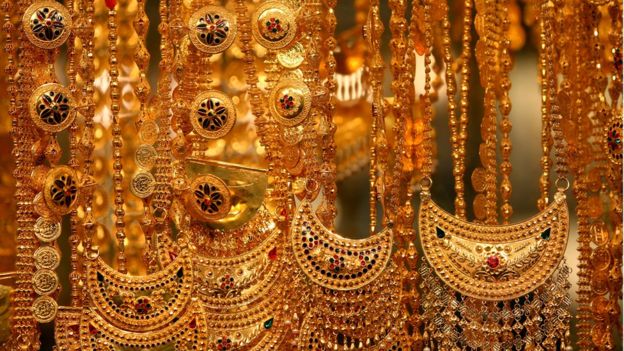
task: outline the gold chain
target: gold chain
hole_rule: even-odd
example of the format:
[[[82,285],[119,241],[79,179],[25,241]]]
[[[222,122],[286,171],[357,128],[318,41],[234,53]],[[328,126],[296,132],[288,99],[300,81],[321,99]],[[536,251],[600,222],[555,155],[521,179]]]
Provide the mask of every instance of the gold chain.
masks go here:
[[[117,241],[117,258],[118,270],[123,273],[127,272],[126,264],[125,245],[126,238],[124,217],[125,213],[124,206],[124,196],[122,167],[122,152],[123,140],[119,114],[120,110],[120,92],[118,78],[119,76],[117,54],[117,17],[115,9],[111,8],[108,13],[108,23],[109,63],[111,110],[112,124],[113,162],[114,211],[115,218],[115,234]]]

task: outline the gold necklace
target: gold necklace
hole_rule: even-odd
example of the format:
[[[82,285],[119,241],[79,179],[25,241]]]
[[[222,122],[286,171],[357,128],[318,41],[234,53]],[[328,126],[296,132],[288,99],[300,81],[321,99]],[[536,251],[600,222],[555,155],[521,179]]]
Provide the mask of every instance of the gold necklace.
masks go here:
[[[327,227],[318,213],[323,213],[322,205],[325,200],[325,188],[323,183],[310,178],[302,182],[306,185],[295,197],[296,206],[294,218],[290,227],[291,245],[295,260],[301,270],[310,281],[311,298],[309,303],[315,309],[308,313],[303,321],[297,343],[300,349],[315,349],[328,350],[342,347],[346,348],[379,350],[391,348],[406,347],[408,343],[404,327],[405,315],[401,303],[401,285],[396,272],[396,265],[389,263],[392,248],[393,230],[389,224],[379,232],[366,239],[354,240],[344,238]],[[369,41],[377,42],[382,30],[377,6],[370,11],[366,32]],[[372,83],[374,90],[372,135],[377,136],[375,119],[380,119],[380,84]],[[309,5],[309,11],[315,11],[320,5],[312,1]],[[371,167],[371,182],[375,184],[374,163]],[[378,51],[373,45],[371,52],[378,56]],[[370,159],[377,160],[374,150]],[[378,59],[374,64],[378,67],[381,63]],[[378,199],[371,197],[371,205]],[[314,150],[306,149],[313,156]]]
[[[557,192],[553,203],[529,220],[513,225],[493,225],[472,223],[446,212],[432,201],[430,192],[431,182],[427,177],[423,183],[419,216],[419,230],[424,256],[420,271],[424,286],[423,307],[426,332],[429,336],[426,349],[448,349],[455,346],[461,349],[483,349],[510,348],[519,349],[531,345],[551,348],[558,344],[563,348],[567,346],[569,313],[564,308],[570,303],[566,293],[569,270],[562,261],[568,238],[568,212],[564,192],[567,188],[564,168],[558,167]],[[485,36],[485,49],[480,59],[490,63],[486,70],[482,65],[483,82],[490,82],[494,73],[492,63],[493,41],[502,39]],[[496,12],[507,13],[493,2],[487,1],[476,6],[488,16],[497,16]],[[549,112],[555,126],[559,123],[556,107]],[[555,142],[558,149],[562,149],[563,137],[555,132]],[[495,120],[490,116],[488,129],[490,135],[495,129]],[[487,91],[493,87],[486,84],[486,102],[495,96]],[[556,305],[564,307],[544,314]],[[561,154],[557,154],[558,165],[562,164]],[[553,323],[539,322],[541,317]],[[496,147],[490,144],[485,149]],[[486,25],[485,34],[490,33]],[[542,311],[542,317],[535,311]],[[509,217],[503,214],[503,220]]]

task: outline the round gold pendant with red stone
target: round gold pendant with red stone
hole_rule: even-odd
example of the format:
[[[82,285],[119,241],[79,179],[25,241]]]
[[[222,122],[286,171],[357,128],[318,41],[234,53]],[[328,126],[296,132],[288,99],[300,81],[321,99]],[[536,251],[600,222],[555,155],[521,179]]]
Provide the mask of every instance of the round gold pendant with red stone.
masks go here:
[[[265,3],[258,8],[254,14],[253,18],[257,20],[253,27],[253,34],[258,43],[266,48],[275,50],[283,48],[289,45],[294,39],[297,29],[295,18],[292,16],[293,10],[281,3],[271,1]]]
[[[63,45],[69,36],[71,31],[72,21],[68,10],[61,3],[54,1],[38,1],[31,5],[25,12],[22,18],[22,23],[26,36],[32,44],[43,49],[52,49]]]
[[[287,126],[294,126],[303,122],[310,112],[311,104],[311,92],[305,83],[291,78],[287,78],[279,82],[273,90],[270,97],[271,101],[270,105],[272,114],[280,124]]]

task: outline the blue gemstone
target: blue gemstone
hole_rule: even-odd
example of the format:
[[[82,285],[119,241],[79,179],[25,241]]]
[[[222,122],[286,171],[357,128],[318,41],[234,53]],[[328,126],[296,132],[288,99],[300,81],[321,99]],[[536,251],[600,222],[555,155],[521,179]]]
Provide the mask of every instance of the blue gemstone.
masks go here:
[[[266,329],[270,329],[272,327],[274,319],[272,318],[270,318],[270,319],[264,322],[264,328]]]
[[[445,233],[441,228],[437,227],[436,228],[436,233],[437,237],[441,239],[445,237]]]
[[[552,229],[548,228],[541,233],[541,238],[544,240],[549,240],[550,238],[551,230]]]

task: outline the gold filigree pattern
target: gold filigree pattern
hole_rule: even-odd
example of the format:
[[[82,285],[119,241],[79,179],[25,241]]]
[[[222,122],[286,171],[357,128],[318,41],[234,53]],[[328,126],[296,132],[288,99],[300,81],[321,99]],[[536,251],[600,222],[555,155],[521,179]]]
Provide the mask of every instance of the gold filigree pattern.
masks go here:
[[[30,116],[36,126],[47,132],[59,132],[67,128],[74,121],[75,113],[73,106],[73,100],[71,96],[71,92],[65,87],[56,83],[49,83],[41,86],[34,90],[29,99],[29,106]]]
[[[282,249],[279,245],[280,230],[275,228],[271,234],[257,247],[245,253],[228,257],[218,257],[196,256],[194,261],[196,266],[196,287],[198,295],[207,308],[224,310],[235,309],[239,306],[251,305],[257,300],[265,298],[275,288],[274,284],[279,276],[281,269],[281,261],[279,256],[283,254]]]
[[[424,254],[430,264],[440,278],[452,288],[464,295],[488,301],[509,300],[526,294],[544,283],[548,277],[552,275],[562,258],[567,244],[569,221],[565,195],[559,193],[551,205],[535,217],[518,224],[493,226],[470,223],[460,219],[444,211],[431,200],[428,194],[423,193],[419,217],[419,225]]]
[[[202,8],[195,12],[190,18],[188,23],[190,39],[197,49],[210,54],[215,54],[224,51],[233,43],[237,33],[237,20],[235,16],[222,7],[210,5]]]
[[[307,315],[303,323],[297,342],[298,350],[323,350],[350,349],[361,350],[393,350],[406,349],[408,344],[403,329],[404,318],[403,311],[399,308],[402,297],[401,283],[396,275],[396,266],[390,263],[379,278],[360,288],[347,291],[342,291],[318,287],[313,290],[315,309]]]
[[[611,161],[616,164],[620,165],[622,164],[623,148],[623,134],[622,128],[623,124],[622,119],[622,115],[621,111],[614,110],[614,116],[607,125],[606,130],[606,138],[605,147],[608,155]]]
[[[146,332],[132,332],[121,329],[109,324],[102,316],[91,309],[84,310],[81,317],[79,331],[81,348],[96,351],[146,349],[169,349],[177,351],[183,351],[196,349],[202,345],[206,345],[207,325],[203,315],[201,306],[197,304],[190,304],[182,314],[177,319],[157,330]]]
[[[295,217],[290,228],[291,242],[297,262],[301,267],[304,273],[315,283],[324,287],[339,290],[349,290],[359,288],[369,283],[378,277],[385,269],[390,257],[392,248],[392,232],[391,228],[385,228],[379,233],[367,239],[357,240],[344,238],[328,229],[322,224],[315,211],[322,196],[319,195],[313,204],[306,199],[298,204]]]
[[[79,186],[77,173],[71,168],[67,166],[57,166],[49,171],[46,177],[43,193],[46,205],[51,212],[57,215],[64,215],[75,209],[78,205]]]
[[[226,184],[218,177],[211,175],[205,175],[196,178],[192,183],[188,194],[186,194],[186,202],[190,211],[197,219],[206,221],[215,220],[225,217],[229,213],[231,205],[231,199],[229,190]]]
[[[131,276],[119,273],[104,263],[100,257],[91,263],[87,271],[87,288],[91,293],[91,299],[99,314],[114,326],[127,330],[142,331],[155,330],[163,327],[180,317],[181,312],[187,307],[191,298],[193,275],[193,267],[190,255],[184,250],[175,260],[158,272],[144,276]]]
[[[72,25],[72,20],[68,10],[60,3],[56,1],[35,1],[25,12],[22,19],[22,25],[25,31],[26,37],[36,46],[43,49],[51,49],[56,48],[64,44],[70,34]]]
[[[288,126],[295,126],[302,123],[308,117],[311,107],[311,102],[312,98],[310,90],[306,84],[301,81],[290,78],[286,78],[279,81],[270,94],[270,107],[273,117],[281,124]]]
[[[255,12],[253,16],[256,20],[256,24],[252,26],[253,30],[253,34],[256,41],[266,48],[275,50],[283,48],[289,45],[295,37],[297,30],[295,18],[292,14],[294,10],[279,2],[273,1],[269,1],[261,5]]]
[[[236,110],[230,98],[225,94],[216,90],[209,90],[198,95],[192,103],[192,108],[191,123],[195,132],[204,138],[213,139],[221,138],[231,131],[236,121]]]

